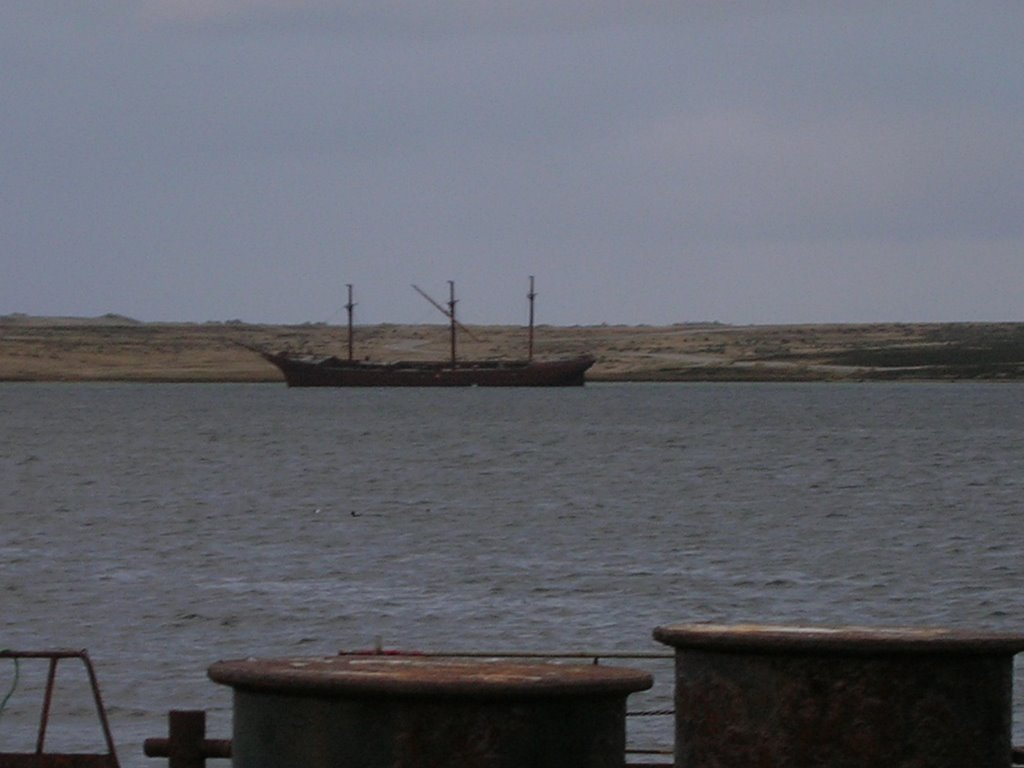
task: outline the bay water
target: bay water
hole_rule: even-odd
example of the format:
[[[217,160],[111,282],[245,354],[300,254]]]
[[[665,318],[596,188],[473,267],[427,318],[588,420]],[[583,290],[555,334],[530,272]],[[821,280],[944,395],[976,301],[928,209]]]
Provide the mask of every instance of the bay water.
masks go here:
[[[212,737],[230,737],[231,692],[205,678],[208,664],[224,658],[318,655],[372,647],[448,651],[668,652],[650,638],[656,625],[706,621],[820,625],[919,626],[1024,632],[1024,563],[1020,544],[1024,493],[1024,387],[1009,383],[864,384],[602,384],[563,390],[290,390],[281,385],[0,384],[0,649],[88,648],[97,670],[123,766],[159,765],[141,755],[143,738],[165,735],[169,709],[207,709]],[[41,677],[29,663],[0,662],[0,750],[33,748]],[[96,746],[91,703],[74,674],[59,686],[52,736],[54,749]],[[630,741],[671,746],[669,722],[630,722]],[[671,661],[645,660],[659,680],[649,707],[671,706]],[[1014,743],[1024,742],[1024,679],[1016,672]]]

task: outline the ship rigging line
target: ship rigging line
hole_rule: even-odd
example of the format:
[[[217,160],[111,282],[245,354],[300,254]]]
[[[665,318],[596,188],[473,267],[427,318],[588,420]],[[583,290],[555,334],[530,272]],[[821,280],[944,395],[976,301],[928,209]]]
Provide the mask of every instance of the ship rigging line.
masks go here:
[[[474,333],[453,316],[453,311],[447,308],[427,294],[424,290],[413,284],[412,287],[422,296],[436,308],[446,317],[453,322],[462,331],[468,336],[475,341],[481,341]]]
[[[7,705],[11,697],[14,693],[19,683],[20,671],[19,658],[13,658],[14,664],[14,676],[10,688],[0,703],[0,717],[2,717],[3,712]],[[7,649],[0,649],[1,650],[9,650]]]

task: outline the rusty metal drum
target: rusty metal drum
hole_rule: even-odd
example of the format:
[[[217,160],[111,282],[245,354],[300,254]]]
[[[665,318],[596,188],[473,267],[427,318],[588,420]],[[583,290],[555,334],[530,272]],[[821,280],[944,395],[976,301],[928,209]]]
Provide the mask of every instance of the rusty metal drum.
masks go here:
[[[563,768],[567,765],[598,768],[621,768],[625,761],[625,706],[628,693],[648,689],[653,682],[647,672],[603,666],[461,661],[418,656],[369,656],[223,661],[209,667],[210,679],[234,688],[233,765],[237,768],[349,768],[415,768],[431,766],[459,766],[465,768]]]
[[[656,628],[654,638],[675,648],[676,768],[734,768],[738,766],[784,766],[788,768],[922,768],[939,767],[1006,768],[1010,763],[1013,656],[1024,648],[1024,635],[981,633],[937,629],[829,628],[746,625],[688,624]]]

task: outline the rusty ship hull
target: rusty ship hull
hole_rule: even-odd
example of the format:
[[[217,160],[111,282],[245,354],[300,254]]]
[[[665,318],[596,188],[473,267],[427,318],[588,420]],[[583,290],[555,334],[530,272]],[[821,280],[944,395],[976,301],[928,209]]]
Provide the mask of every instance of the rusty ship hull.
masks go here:
[[[345,360],[335,357],[319,358],[278,353],[261,352],[262,356],[281,371],[289,387],[565,387],[585,385],[585,372],[596,362],[592,356],[586,355],[568,359],[552,360],[506,361],[413,362],[373,363]]]

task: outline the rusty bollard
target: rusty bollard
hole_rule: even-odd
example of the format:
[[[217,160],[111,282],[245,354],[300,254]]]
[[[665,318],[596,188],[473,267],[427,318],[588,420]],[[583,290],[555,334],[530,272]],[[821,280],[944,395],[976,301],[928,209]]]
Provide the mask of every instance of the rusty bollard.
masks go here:
[[[204,768],[206,759],[215,758],[231,758],[231,740],[221,739],[206,739],[206,711],[193,711],[171,710],[168,715],[169,723],[169,738],[146,738],[143,746],[144,754],[149,757],[168,757],[168,768]]]
[[[654,638],[676,648],[676,768],[716,768],[746,765],[847,768],[947,768],[954,766],[1005,768],[1011,763],[1013,655],[1024,649],[1024,635],[965,632],[940,629],[833,628],[692,624],[656,628]]]
[[[625,761],[625,719],[627,694],[651,687],[652,677],[644,671],[593,665],[450,660],[375,656],[223,661],[210,666],[209,677],[234,689],[233,764],[236,768],[369,768],[457,766],[461,768],[623,768]]]

